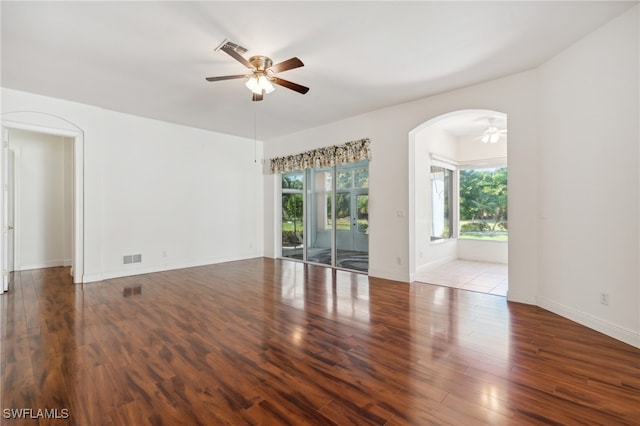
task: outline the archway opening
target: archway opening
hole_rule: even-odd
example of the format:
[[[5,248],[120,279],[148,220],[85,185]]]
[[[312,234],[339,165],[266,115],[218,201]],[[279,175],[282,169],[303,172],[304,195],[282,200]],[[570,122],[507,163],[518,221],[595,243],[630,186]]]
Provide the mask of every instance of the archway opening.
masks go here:
[[[506,296],[508,288],[508,183],[507,117],[505,113],[489,110],[461,110],[442,115],[427,121],[412,131],[409,136],[409,190],[410,280]]]
[[[15,131],[30,132],[65,138],[69,141],[69,150],[67,156],[71,164],[69,180],[69,185],[72,199],[70,203],[71,209],[68,213],[70,220],[71,234],[70,238],[71,262],[71,273],[74,283],[82,283],[84,272],[84,151],[84,131],[76,125],[64,119],[51,114],[26,111],[4,113],[2,122],[3,142],[7,149],[2,151],[3,163],[7,152],[11,150],[11,133]],[[3,256],[3,270],[13,270],[15,263],[13,256]],[[7,221],[3,212],[3,224]],[[12,260],[13,264],[8,264],[8,259]],[[15,250],[15,241],[12,245],[12,249]],[[3,174],[6,167],[2,165]]]

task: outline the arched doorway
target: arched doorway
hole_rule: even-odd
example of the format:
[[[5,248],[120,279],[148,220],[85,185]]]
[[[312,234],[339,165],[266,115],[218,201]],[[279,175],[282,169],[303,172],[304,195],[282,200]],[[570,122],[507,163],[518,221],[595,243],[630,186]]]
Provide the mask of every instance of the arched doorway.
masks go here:
[[[4,160],[11,148],[11,131],[23,131],[58,136],[71,140],[69,157],[71,158],[71,186],[72,198],[71,225],[72,229],[71,244],[71,271],[74,283],[82,283],[84,272],[84,152],[84,131],[76,125],[62,118],[46,113],[27,111],[3,112],[2,121],[3,147],[2,153],[3,177],[6,167]],[[13,255],[8,255],[9,250],[13,251],[15,242],[6,241],[3,234],[4,255],[2,261],[2,270],[13,271]],[[7,224],[7,217],[3,202],[3,212],[2,223]],[[8,290],[10,286],[3,283],[3,291]]]
[[[508,164],[507,145],[507,117],[505,113],[489,110],[461,110],[442,115],[427,121],[409,133],[409,197],[410,273],[411,281],[422,281],[505,296],[507,291],[508,238],[507,177]]]

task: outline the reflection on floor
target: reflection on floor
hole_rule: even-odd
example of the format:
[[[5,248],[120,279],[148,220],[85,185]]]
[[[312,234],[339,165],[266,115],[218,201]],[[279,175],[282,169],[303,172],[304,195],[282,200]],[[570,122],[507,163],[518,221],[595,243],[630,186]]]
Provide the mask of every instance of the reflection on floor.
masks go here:
[[[336,266],[342,268],[368,273],[368,252],[344,250],[338,249],[336,255]],[[331,265],[331,249],[308,249],[308,262]],[[302,249],[298,249],[294,250],[288,250],[284,257],[300,260],[303,259]]]
[[[416,274],[415,281],[468,290],[495,295],[506,296],[508,288],[508,266],[504,264],[490,263],[457,259],[453,261],[445,263],[423,270]]]

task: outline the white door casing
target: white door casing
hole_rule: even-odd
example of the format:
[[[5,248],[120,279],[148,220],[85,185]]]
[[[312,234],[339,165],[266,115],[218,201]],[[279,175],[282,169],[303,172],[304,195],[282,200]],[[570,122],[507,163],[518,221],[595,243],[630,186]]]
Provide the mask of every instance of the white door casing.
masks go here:
[[[7,292],[12,285],[12,281],[14,268],[14,181],[13,177],[14,173],[14,157],[9,145],[9,134],[8,129],[2,128],[2,176],[1,180],[2,190],[2,218],[1,222],[2,232],[2,251],[3,253],[1,262],[2,278],[2,290],[0,293]]]
[[[9,137],[10,129],[18,129],[60,136],[68,137],[73,139],[73,226],[72,249],[72,264],[71,271],[74,283],[82,283],[84,274],[84,148],[84,133],[80,128],[78,131],[55,128],[33,124],[28,124],[21,122],[14,122],[2,119],[3,146],[5,137]],[[3,147],[3,158],[1,163],[3,180],[7,168],[5,164],[5,152]],[[2,218],[2,225],[4,230],[5,216],[4,202],[3,201]],[[2,267],[4,268],[4,254]],[[4,232],[3,234],[3,243],[4,245]]]

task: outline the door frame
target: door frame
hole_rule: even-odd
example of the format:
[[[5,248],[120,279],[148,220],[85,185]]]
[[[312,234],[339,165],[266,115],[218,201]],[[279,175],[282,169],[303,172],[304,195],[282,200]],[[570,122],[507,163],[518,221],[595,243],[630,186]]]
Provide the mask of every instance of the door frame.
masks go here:
[[[303,219],[304,232],[303,259],[297,259],[289,257],[283,255],[282,234],[282,195],[286,193],[282,187],[282,178],[286,173],[278,174],[276,190],[276,215],[277,219],[276,226],[276,257],[316,265],[354,272],[368,274],[368,270],[366,271],[338,266],[337,261],[337,251],[341,249],[337,243],[339,232],[348,233],[354,251],[358,236],[363,237],[365,233],[359,232],[357,225],[357,197],[363,195],[369,196],[370,187],[338,189],[336,176],[343,164],[323,167],[313,168],[307,168],[300,172],[303,177]],[[311,181],[310,174],[321,172],[331,173],[332,181],[330,188],[326,188],[323,194],[331,196],[331,217],[332,225],[329,231],[330,243],[331,263],[316,262],[309,260],[310,243],[314,235],[310,230],[311,224],[317,223],[317,217],[312,216],[314,209],[317,213],[318,207],[310,208],[310,198],[318,195],[315,185]],[[349,194],[350,212],[350,227],[349,231],[337,231],[336,204],[335,197],[340,193]],[[368,160],[365,167],[351,163],[343,168],[347,170],[361,168],[369,169],[370,162]],[[367,249],[365,253],[369,254],[368,235],[367,236]]]
[[[0,261],[0,270],[2,273],[2,281],[0,285],[0,294],[8,291],[13,282],[13,276],[15,268],[15,258],[14,254],[15,248],[14,224],[15,216],[14,192],[15,158],[14,154],[9,145],[9,138],[8,129],[2,129],[2,153],[0,154],[2,163],[1,168],[2,195],[0,203],[1,209],[0,227],[2,230],[2,240],[1,244],[3,251]]]
[[[71,273],[74,283],[82,283],[84,274],[84,131],[78,127],[78,130],[63,129],[2,119],[2,132],[9,131],[15,129],[66,137],[73,139],[73,193],[72,260]],[[0,163],[4,165],[4,157]],[[3,216],[2,220],[4,224],[5,219]],[[4,269],[4,263],[1,268]]]

